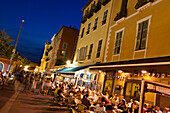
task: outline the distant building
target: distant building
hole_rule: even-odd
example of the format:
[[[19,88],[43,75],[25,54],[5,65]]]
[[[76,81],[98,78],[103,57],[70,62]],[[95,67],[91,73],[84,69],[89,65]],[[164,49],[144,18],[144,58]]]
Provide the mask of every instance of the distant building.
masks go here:
[[[97,64],[104,62],[104,56],[109,29],[109,22],[110,24],[112,5],[114,0],[89,0],[86,4],[82,9],[83,13],[82,21],[81,22],[80,33],[78,39],[73,65],[76,66],[80,67],[81,66],[85,66]],[[80,72],[79,75],[76,75],[74,76],[79,78],[79,86],[85,85],[86,86],[95,88],[96,87],[95,83],[98,83],[99,85],[98,89],[101,90],[103,85],[104,79],[104,77],[101,73],[101,77],[99,74],[98,76],[98,71],[92,72],[91,70],[90,72],[88,68],[86,68],[79,71]],[[94,83],[91,82],[93,81]]]
[[[47,39],[47,43],[46,41],[45,46],[43,56],[41,60],[40,68],[40,72],[44,72],[46,67],[47,61],[45,61],[49,59],[47,59],[48,57],[48,53],[50,48],[50,44]]]
[[[0,59],[0,71],[2,72],[6,72],[8,68],[10,62],[10,58],[4,57],[1,56]],[[19,60],[13,59],[9,72],[13,72],[18,70],[19,67],[20,69],[20,64],[21,62]]]
[[[78,37],[79,30],[76,29],[78,28],[72,27],[62,26],[58,32],[52,37],[48,57],[47,71],[53,71],[58,69],[61,65],[65,65],[68,60],[72,62],[74,55],[76,45],[77,41],[77,37]]]

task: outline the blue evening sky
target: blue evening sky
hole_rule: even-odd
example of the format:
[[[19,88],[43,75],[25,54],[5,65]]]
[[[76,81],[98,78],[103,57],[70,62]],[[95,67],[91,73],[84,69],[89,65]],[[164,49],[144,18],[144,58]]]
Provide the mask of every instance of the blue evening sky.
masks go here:
[[[0,30],[4,29],[10,37],[16,40],[21,24],[23,18],[25,21],[22,28],[17,47],[17,52],[18,50],[21,55],[21,56],[25,56],[30,60],[36,62],[42,57],[43,52],[45,43],[48,37],[50,40],[54,34],[59,30],[62,25],[70,26],[76,26],[79,30],[80,28],[82,13],[81,8],[86,4],[88,0],[0,0]]]

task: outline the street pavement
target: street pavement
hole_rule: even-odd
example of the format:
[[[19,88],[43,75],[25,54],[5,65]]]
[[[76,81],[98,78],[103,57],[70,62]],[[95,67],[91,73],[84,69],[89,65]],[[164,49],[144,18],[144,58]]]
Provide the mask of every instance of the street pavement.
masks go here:
[[[22,92],[23,88],[23,85],[18,83],[15,86],[17,87],[9,88],[5,88],[2,90],[0,90],[0,113],[69,113],[72,111],[66,107],[62,107],[57,105],[57,103],[55,103],[52,101],[53,97],[48,95],[46,96],[38,94],[27,94]]]

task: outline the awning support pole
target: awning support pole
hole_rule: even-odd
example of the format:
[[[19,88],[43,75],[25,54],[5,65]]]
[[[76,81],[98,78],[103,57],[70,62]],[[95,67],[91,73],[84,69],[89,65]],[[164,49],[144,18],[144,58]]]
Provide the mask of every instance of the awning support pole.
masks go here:
[[[145,92],[144,93],[145,88],[144,90],[145,82],[145,80],[142,80],[141,83],[141,88],[140,99],[139,108],[139,112],[137,113],[142,113],[143,109],[144,98]]]

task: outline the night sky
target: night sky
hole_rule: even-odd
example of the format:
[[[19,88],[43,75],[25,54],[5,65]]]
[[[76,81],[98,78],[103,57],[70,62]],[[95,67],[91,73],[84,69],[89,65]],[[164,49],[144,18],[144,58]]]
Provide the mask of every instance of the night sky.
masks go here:
[[[42,56],[45,44],[47,38],[51,39],[54,34],[59,30],[62,25],[77,27],[79,30],[80,28],[81,20],[83,12],[81,10],[82,7],[86,4],[88,0],[0,0],[0,29],[6,31],[8,35],[12,38],[16,40],[22,21],[23,18],[25,21],[22,28],[17,47],[17,52],[18,50],[21,56],[26,56],[29,60],[37,63]],[[13,44],[15,43],[14,41]]]

